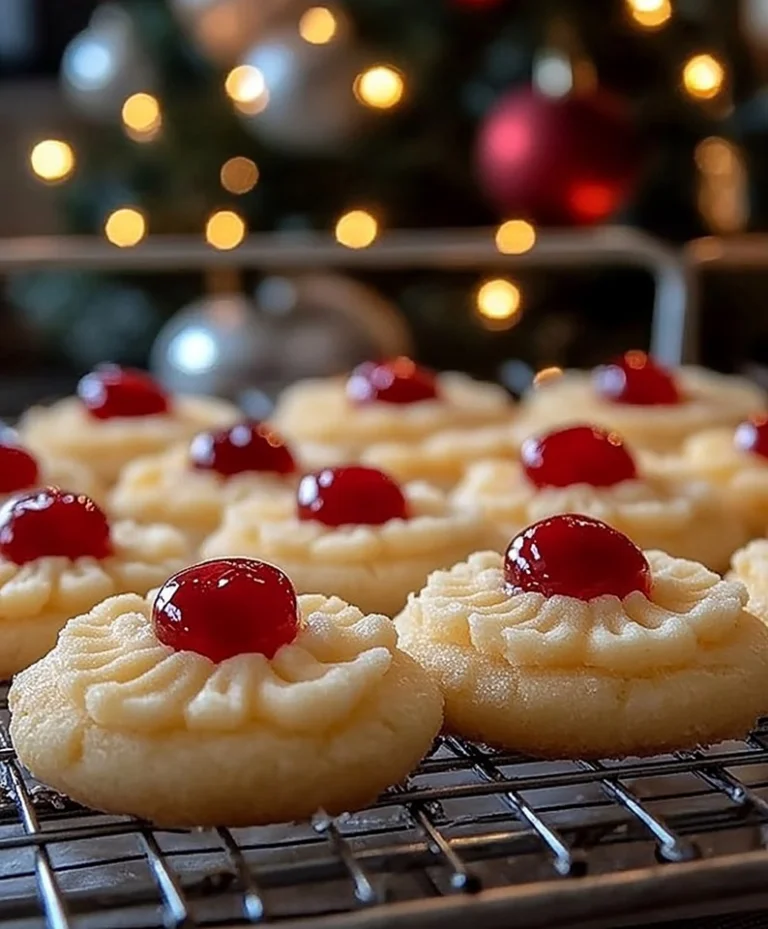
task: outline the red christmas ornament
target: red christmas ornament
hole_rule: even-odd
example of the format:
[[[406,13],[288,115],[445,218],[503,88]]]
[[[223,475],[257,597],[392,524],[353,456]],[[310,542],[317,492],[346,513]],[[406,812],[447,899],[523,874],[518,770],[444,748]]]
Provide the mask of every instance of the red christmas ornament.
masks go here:
[[[480,130],[477,145],[477,162],[480,184],[487,197],[504,216],[520,216],[543,224],[560,225],[586,225],[604,221],[625,204],[632,190],[640,165],[639,144],[625,108],[619,99],[604,90],[564,97],[548,97],[529,87],[505,95],[490,112]]]

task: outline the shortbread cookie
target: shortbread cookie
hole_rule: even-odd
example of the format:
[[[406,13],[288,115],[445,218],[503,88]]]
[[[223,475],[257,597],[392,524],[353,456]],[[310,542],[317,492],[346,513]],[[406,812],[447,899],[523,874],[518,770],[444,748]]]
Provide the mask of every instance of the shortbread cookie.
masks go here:
[[[419,444],[441,432],[474,429],[494,424],[506,425],[512,418],[513,404],[507,392],[495,385],[476,381],[461,373],[435,374],[417,366],[410,359],[400,358],[384,363],[367,363],[355,369],[347,379],[319,379],[302,381],[286,390],[278,402],[274,417],[275,426],[297,449],[303,460],[329,465],[354,461],[371,445],[398,446]],[[439,469],[449,467],[451,458],[446,450],[426,450],[423,474],[412,458],[402,470],[404,476],[430,477],[435,466],[433,459],[437,455]],[[329,460],[318,461],[323,450]],[[397,468],[397,456],[388,461]],[[503,430],[498,442],[505,442]]]
[[[66,398],[47,407],[33,407],[22,418],[19,429],[22,441],[34,452],[55,459],[62,458],[81,462],[93,469],[98,479],[106,484],[114,483],[122,467],[135,457],[161,451],[204,430],[236,421],[239,415],[235,408],[221,400],[199,397],[169,397],[144,373],[108,366],[96,370],[82,379],[78,387],[78,396]]]
[[[744,584],[749,594],[748,610],[768,624],[768,539],[756,539],[735,553],[732,560],[732,569],[731,578]]]
[[[672,373],[663,369],[642,352],[633,351],[591,373],[571,371],[530,391],[525,398],[521,410],[521,427],[533,434],[558,426],[578,422],[588,422],[617,432],[636,448],[664,452],[677,450],[688,436],[709,427],[736,425],[751,414],[764,408],[766,400],[764,393],[748,381],[695,367],[683,367]]]
[[[747,592],[742,584],[723,580],[700,565],[658,552],[641,552],[626,536],[590,517],[563,515],[539,522],[514,538],[505,554],[478,553],[448,571],[435,572],[419,595],[413,595],[397,621],[399,645],[435,677],[446,699],[446,726],[450,731],[545,758],[644,756],[726,739],[743,737],[768,705],[768,627],[745,611]]]
[[[286,444],[271,428],[259,422],[240,422],[217,431],[200,433],[192,441],[156,455],[141,457],[129,463],[123,470],[109,497],[109,511],[116,516],[147,522],[164,522],[179,528],[197,543],[219,526],[224,509],[229,503],[255,495],[270,497],[296,487],[297,464]]]
[[[55,488],[44,488],[10,499],[0,511],[0,679],[5,679],[40,658],[54,645],[59,631],[71,616],[88,609],[106,597],[123,592],[145,593],[190,560],[191,553],[184,537],[170,526],[141,526],[129,521],[118,522],[111,526],[102,512],[88,497]]]
[[[763,414],[748,419],[735,428],[727,427],[705,430],[688,438],[678,453],[654,457],[648,460],[648,466],[658,473],[681,479],[694,479],[705,480],[718,490],[727,509],[741,519],[752,535],[764,535],[768,530],[768,418]]]
[[[443,721],[440,692],[419,666],[397,649],[394,627],[384,616],[366,615],[338,598],[310,595],[297,598],[288,578],[274,566],[241,559],[205,563],[185,569],[165,584],[151,604],[136,594],[112,597],[67,624],[53,652],[15,679],[9,695],[12,740],[20,759],[35,777],[88,806],[118,814],[132,814],[166,826],[243,826],[304,819],[321,809],[333,815],[370,804],[383,789],[402,780],[428,750]]]
[[[732,554],[747,538],[743,520],[724,505],[721,495],[709,483],[682,476],[672,477],[651,473],[644,469],[617,434],[589,426],[571,426],[525,440],[521,448],[521,463],[501,460],[481,461],[471,467],[451,498],[457,506],[480,510],[488,522],[498,531],[500,548],[521,529],[543,518],[565,512],[584,514],[598,518],[629,536],[642,549],[660,549],[673,556],[699,561],[714,571],[726,571]]]
[[[300,593],[320,592],[330,596],[334,592],[368,612],[379,612],[391,616],[402,608],[409,593],[421,587],[432,569],[447,566],[489,543],[489,531],[483,520],[472,512],[456,512],[440,491],[423,484],[408,485],[404,490],[382,472],[358,465],[315,472],[301,478],[297,493],[267,500],[263,496],[236,503],[227,508],[221,528],[200,547],[204,558],[239,555],[269,559],[288,572]]]

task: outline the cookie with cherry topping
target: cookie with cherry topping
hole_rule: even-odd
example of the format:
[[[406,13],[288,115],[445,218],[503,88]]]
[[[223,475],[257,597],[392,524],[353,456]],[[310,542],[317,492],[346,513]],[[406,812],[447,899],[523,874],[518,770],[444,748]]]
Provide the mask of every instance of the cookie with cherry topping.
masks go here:
[[[336,597],[297,594],[286,574],[271,564],[247,559],[222,559],[188,567],[167,580],[152,601],[130,594],[109,598],[68,623],[51,654],[16,678],[8,696],[12,711],[11,736],[20,759],[37,778],[86,805],[117,814],[132,814],[165,826],[245,826],[307,819],[320,809],[335,815],[371,804],[382,790],[404,779],[429,749],[442,723],[442,699],[433,681],[414,661],[396,648],[396,634],[390,619],[366,614]]]
[[[412,597],[396,621],[400,646],[434,676],[446,700],[446,728],[458,734],[546,758],[588,758],[654,754],[744,736],[768,706],[768,627],[745,611],[747,592],[742,584],[723,580],[700,565],[655,551],[642,552],[625,536],[595,518],[566,514],[548,518],[525,529],[510,542],[506,554],[478,553],[447,571],[434,572],[421,592]]]

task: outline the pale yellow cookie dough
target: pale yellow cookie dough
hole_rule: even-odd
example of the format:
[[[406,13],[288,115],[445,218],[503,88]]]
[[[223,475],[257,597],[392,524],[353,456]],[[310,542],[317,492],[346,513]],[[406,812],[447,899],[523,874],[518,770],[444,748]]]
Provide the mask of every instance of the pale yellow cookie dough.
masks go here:
[[[663,452],[675,451],[689,435],[710,427],[736,425],[751,414],[764,409],[767,397],[757,386],[742,378],[723,375],[706,369],[691,366],[678,369],[674,374],[684,398],[678,405],[638,406],[604,401],[593,389],[591,376],[589,372],[572,371],[532,389],[524,398],[521,408],[521,429],[529,434],[546,431],[556,426],[584,422],[617,431],[630,444],[637,448]]]
[[[731,577],[745,585],[749,595],[748,609],[762,620],[768,624],[768,540],[758,539],[751,542],[733,555]]]
[[[333,815],[369,805],[383,789],[404,779],[428,750],[442,723],[442,701],[436,686],[417,664],[397,649],[394,627],[384,616],[366,615],[335,597],[300,596],[301,627],[295,642],[280,649],[271,660],[259,654],[244,654],[216,664],[192,651],[174,652],[155,638],[148,601],[133,594],[111,598],[66,625],[54,651],[15,679],[8,698],[12,713],[11,734],[18,756],[35,777],[88,806],[118,814],[132,814],[166,826],[244,826],[310,818],[320,807]]]
[[[739,449],[734,445],[734,429],[730,427],[705,430],[688,438],[677,453],[648,457],[648,467],[657,473],[673,476],[682,479],[703,479],[715,487],[722,497],[725,507],[731,512],[739,516],[753,535],[764,535],[768,529],[768,460],[757,454]]]
[[[374,443],[361,453],[360,460],[363,464],[379,468],[401,482],[421,480],[444,489],[450,489],[458,482],[472,463],[489,458],[517,459],[521,443],[517,423],[511,422],[483,427],[446,430],[430,436],[419,442],[402,442]]]
[[[46,407],[32,407],[22,418],[19,428],[20,439],[35,453],[54,459],[60,457],[83,463],[92,469],[99,480],[109,486],[116,480],[122,467],[137,456],[160,452],[207,429],[237,421],[240,414],[231,404],[212,398],[176,396],[172,399],[170,412],[140,417],[119,417],[102,420],[90,416],[78,397],[69,397]]]
[[[330,528],[316,521],[300,521],[295,514],[295,494],[266,499],[259,497],[233,504],[226,511],[222,527],[202,544],[202,557],[249,556],[273,562],[287,573],[300,593],[320,592],[329,595],[334,592],[365,610],[392,616],[402,608],[409,593],[420,589],[431,570],[449,565],[488,544],[490,532],[483,519],[474,513],[455,511],[440,491],[425,484],[415,483],[403,488],[412,515],[408,520],[393,519],[380,526],[355,525]]]
[[[189,463],[188,442],[163,453],[141,457],[129,463],[122,471],[108,498],[108,511],[115,516],[145,522],[163,522],[174,526],[187,534],[197,544],[219,526],[225,507],[230,503],[252,496],[270,496],[294,490],[296,477],[260,472],[246,472],[225,478],[212,471],[195,469]]]
[[[318,449],[325,449],[332,463],[356,460],[370,444],[389,443],[404,444],[419,443],[427,437],[446,430],[468,429],[503,423],[512,418],[513,404],[506,391],[494,384],[477,381],[461,373],[450,372],[437,375],[438,398],[409,404],[372,403],[364,406],[354,406],[346,398],[344,378],[306,380],[289,387],[279,399],[273,419],[276,430],[297,447],[303,461],[318,460]]]
[[[479,552],[450,570],[435,572],[419,595],[413,595],[397,621],[399,645],[435,677],[446,699],[446,728],[456,733],[546,758],[611,757],[654,754],[745,735],[768,704],[768,627],[744,610],[748,595],[742,583],[724,581],[700,565],[658,552],[646,552],[653,573],[650,599],[635,591],[622,600],[608,595],[585,602],[570,597],[508,592],[504,583],[502,555]]]
[[[727,571],[732,553],[746,541],[747,535],[742,520],[724,505],[718,492],[705,482],[647,475],[606,487],[577,484],[564,487],[537,488],[527,480],[520,464],[504,461],[485,461],[472,466],[452,496],[454,505],[480,511],[498,534],[497,548],[505,549],[510,539],[527,526],[541,519],[561,513],[577,513],[594,517],[618,529],[643,549],[660,549],[674,556],[698,561],[714,571]]]
[[[70,617],[90,608],[106,597],[123,592],[146,593],[190,562],[192,554],[185,538],[171,527],[162,525],[142,526],[127,521],[114,524],[111,531],[113,554],[102,561],[88,556],[76,559],[46,556],[21,566],[0,557],[0,679],[5,679],[36,661],[53,647],[59,632]]]

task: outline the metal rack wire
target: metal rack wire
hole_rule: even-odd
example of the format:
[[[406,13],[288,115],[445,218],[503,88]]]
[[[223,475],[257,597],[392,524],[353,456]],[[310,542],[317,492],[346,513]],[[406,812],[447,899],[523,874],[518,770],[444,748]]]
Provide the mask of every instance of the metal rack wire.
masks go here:
[[[0,806],[0,927],[48,926],[54,929],[266,925],[312,929],[465,925],[470,918],[485,926],[617,926],[671,913],[714,911],[752,904],[768,893],[765,825],[768,821],[768,727],[759,729],[747,741],[659,758],[609,762],[538,762],[444,736],[408,782],[385,793],[371,809],[334,819],[320,815],[311,823],[233,830],[160,830],[133,819],[93,813],[34,783],[19,766],[7,737],[7,708],[2,702],[0,732],[4,794]]]

